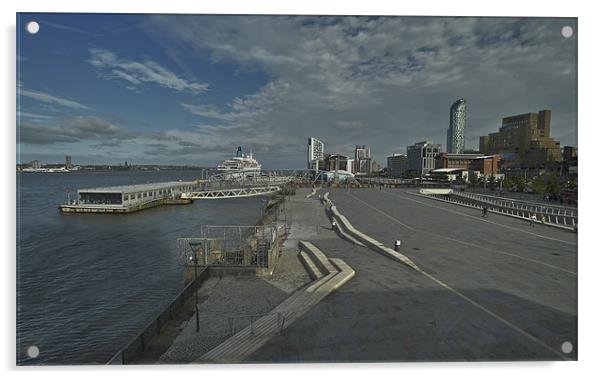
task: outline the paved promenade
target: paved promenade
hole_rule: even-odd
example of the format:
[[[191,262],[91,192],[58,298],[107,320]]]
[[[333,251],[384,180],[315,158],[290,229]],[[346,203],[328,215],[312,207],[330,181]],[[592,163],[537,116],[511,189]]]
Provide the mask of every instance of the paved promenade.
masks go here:
[[[253,362],[317,362],[457,360],[543,360],[576,359],[576,351],[566,354],[561,352],[562,342],[569,341],[576,350],[577,326],[576,308],[577,296],[577,234],[538,225],[533,229],[523,221],[491,214],[483,219],[478,211],[415,196],[402,189],[331,190],[331,198],[337,207],[357,229],[390,246],[397,239],[402,240],[402,252],[426,272],[449,287],[445,287],[427,276],[364,247],[343,240],[331,230],[322,205],[315,198],[305,199],[308,190],[299,192],[291,203],[296,224],[303,228],[303,238],[313,243],[330,257],[344,259],[356,272],[356,276],[249,358]]]

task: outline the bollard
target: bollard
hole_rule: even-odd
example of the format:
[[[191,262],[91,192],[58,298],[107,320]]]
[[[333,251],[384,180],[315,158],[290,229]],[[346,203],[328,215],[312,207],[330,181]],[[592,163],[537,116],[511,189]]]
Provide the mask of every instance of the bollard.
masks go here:
[[[394,249],[395,251],[399,251],[401,246],[401,242],[400,240],[396,240],[394,245]]]
[[[336,221],[333,220],[331,226],[332,224],[332,229],[335,230],[336,228]]]

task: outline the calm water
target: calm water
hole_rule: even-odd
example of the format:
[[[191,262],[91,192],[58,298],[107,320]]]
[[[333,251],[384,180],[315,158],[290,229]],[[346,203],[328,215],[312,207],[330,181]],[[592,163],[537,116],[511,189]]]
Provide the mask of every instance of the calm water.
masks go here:
[[[65,188],[73,190],[80,188],[178,180],[191,180],[198,177],[198,173],[191,171],[171,172],[119,172],[51,174],[37,173],[20,173],[17,178],[17,357],[18,364],[71,364],[104,363],[135,336],[183,287],[182,271],[176,256],[176,238],[198,236],[201,224],[256,224],[261,214],[261,200],[257,198],[205,201],[198,201],[191,205],[158,207],[127,215],[60,214],[57,207],[66,197]],[[26,358],[26,348],[32,345],[40,347],[40,357],[33,359]]]

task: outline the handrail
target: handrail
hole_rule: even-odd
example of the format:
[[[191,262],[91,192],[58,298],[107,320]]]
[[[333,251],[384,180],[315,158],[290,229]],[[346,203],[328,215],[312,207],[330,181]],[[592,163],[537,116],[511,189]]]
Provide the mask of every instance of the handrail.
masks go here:
[[[206,267],[203,267],[197,277],[186,285],[173,299],[168,306],[149,322],[146,325],[143,330],[130,340],[125,346],[112,356],[112,358],[106,363],[107,365],[118,364],[127,364],[127,361],[124,355],[127,349],[129,349],[135,343],[140,340],[142,347],[142,351],[144,351],[144,336],[150,328],[155,328],[158,335],[162,326],[160,322],[161,317],[168,309],[171,311],[173,305],[182,302],[182,298],[192,287],[196,286],[195,290],[197,290],[201,281],[206,279],[208,271]]]

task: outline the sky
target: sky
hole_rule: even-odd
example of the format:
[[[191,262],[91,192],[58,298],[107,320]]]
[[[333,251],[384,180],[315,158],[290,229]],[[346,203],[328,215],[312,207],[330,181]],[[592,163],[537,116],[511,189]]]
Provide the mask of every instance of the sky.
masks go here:
[[[478,149],[478,137],[498,130],[503,117],[550,108],[552,116],[551,135],[563,145],[577,146],[577,24],[575,19],[545,18],[354,17],[306,16],[49,14],[17,14],[17,162],[25,163],[37,159],[45,163],[64,162],[65,155],[71,155],[73,164],[160,164],[214,166],[234,154],[238,145],[253,153],[266,169],[304,169],[307,164],[307,138],[311,136],[324,141],[326,152],[352,155],[355,145],[369,145],[374,159],[385,165],[387,155],[405,152],[407,146],[426,139],[445,146],[451,104],[460,97],[467,100],[466,149]],[[25,25],[30,21],[38,22],[41,28],[37,34],[26,33]],[[562,37],[560,29],[568,24],[576,32],[569,38]]]

